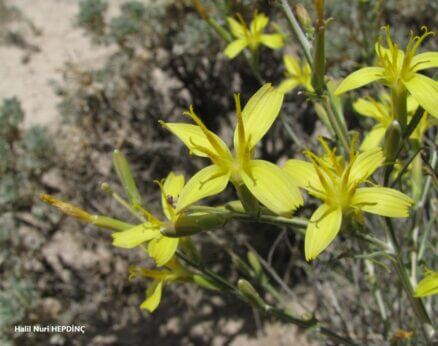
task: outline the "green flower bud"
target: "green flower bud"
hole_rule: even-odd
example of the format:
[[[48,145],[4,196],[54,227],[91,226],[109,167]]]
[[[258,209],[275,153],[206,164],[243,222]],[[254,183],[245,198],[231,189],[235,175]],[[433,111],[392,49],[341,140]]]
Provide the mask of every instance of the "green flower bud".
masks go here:
[[[141,197],[139,193],[132,175],[130,168],[126,159],[123,154],[119,150],[115,150],[113,154],[113,160],[116,171],[119,178],[122,184],[126,194],[131,204],[136,205],[141,205]]]
[[[204,288],[212,290],[221,290],[221,287],[217,285],[209,278],[203,275],[194,274],[192,278],[194,283]]]
[[[55,207],[65,214],[88,223],[93,223],[93,215],[74,205],[63,201],[56,198],[50,195],[44,194],[40,194],[40,199],[44,202]]]
[[[243,297],[252,305],[256,307],[264,309],[266,305],[264,301],[260,296],[255,289],[247,280],[243,279],[239,279],[238,284],[238,288]]]
[[[161,231],[162,234],[168,237],[181,237],[190,236],[201,232],[223,227],[229,219],[228,215],[228,211],[219,210],[221,212],[195,212],[189,213],[189,212],[180,214],[176,220],[173,225],[164,226],[164,227]]]
[[[258,258],[254,252],[250,251],[247,254],[247,258],[249,263],[253,269],[257,277],[261,277],[263,274],[263,272],[261,264]]]
[[[396,119],[389,126],[385,133],[384,148],[384,152],[387,162],[394,162],[396,156],[400,146],[402,135],[402,130],[400,124]]]
[[[297,4],[295,7],[295,11],[297,18],[307,35],[309,36],[313,34],[314,30],[312,23],[312,21],[305,7],[301,4]]]

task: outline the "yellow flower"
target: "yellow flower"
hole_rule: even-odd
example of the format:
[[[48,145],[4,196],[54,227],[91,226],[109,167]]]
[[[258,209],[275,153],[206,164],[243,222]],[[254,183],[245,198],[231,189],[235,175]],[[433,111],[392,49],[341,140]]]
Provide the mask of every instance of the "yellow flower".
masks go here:
[[[282,34],[264,34],[263,32],[269,22],[268,17],[262,13],[258,14],[256,12],[249,28],[247,26],[242,17],[238,15],[239,21],[231,17],[227,18],[228,23],[232,34],[236,39],[227,45],[223,53],[230,59],[232,59],[242,52],[247,46],[252,51],[256,51],[261,43],[262,44],[272,49],[276,49],[282,47],[284,43]]]
[[[378,62],[378,66],[361,68],[348,76],[340,83],[335,92],[336,95],[358,88],[375,81],[380,81],[394,90],[400,88],[406,89],[413,97],[427,112],[435,117],[438,117],[438,82],[417,72],[427,69],[438,67],[438,52],[428,52],[416,54],[418,47],[426,37],[434,34],[426,29],[422,36],[414,36],[412,35],[404,51],[400,50],[397,44],[394,44],[391,37],[389,27],[386,27],[386,39],[388,48],[383,47],[381,42],[376,43],[376,51]]]
[[[360,220],[364,211],[388,217],[407,217],[409,208],[413,201],[406,195],[394,189],[379,186],[365,187],[359,187],[386,161],[380,147],[359,154],[355,153],[352,145],[349,162],[344,162],[341,157],[336,156],[335,149],[331,149],[322,138],[321,143],[326,153],[325,157],[319,157],[309,151],[305,152],[311,162],[292,159],[287,162],[284,168],[291,178],[312,195],[324,202],[313,214],[307,228],[305,238],[305,254],[306,260],[315,259],[335,238],[341,227],[343,215],[352,215]]]
[[[136,266],[129,268],[130,273],[129,278],[130,279],[140,276],[153,279],[153,281],[146,291],[146,298],[139,308],[147,310],[151,312],[155,311],[161,301],[163,287],[169,282],[180,281],[189,281],[192,275],[173,257],[172,260],[166,263],[166,269],[154,270],[148,269]]]
[[[392,109],[390,96],[386,93],[382,93],[380,96],[380,100],[378,101],[370,97],[360,98],[353,103],[353,108],[358,114],[375,119],[377,123],[369,132],[365,137],[360,148],[363,151],[372,149],[381,145],[386,131],[389,126],[395,119]],[[428,125],[427,113],[425,113],[417,127],[411,135],[410,139],[415,139],[420,141]],[[409,96],[407,99],[407,104],[408,120],[411,119],[418,107],[418,104],[413,97]]]
[[[415,296],[418,297],[423,297],[438,294],[438,272],[435,272],[429,269],[426,269],[425,273],[425,277],[419,282],[415,290]]]
[[[114,246],[125,248],[132,248],[147,242],[148,246],[147,250],[149,255],[153,258],[158,266],[162,266],[169,262],[173,257],[178,247],[179,239],[163,236],[159,231],[168,224],[174,224],[177,220],[178,215],[175,210],[175,205],[177,201],[184,184],[184,177],[181,175],[177,175],[172,172],[167,177],[164,182],[160,184],[162,195],[161,199],[163,212],[168,221],[164,222],[149,213],[147,222],[141,224],[120,232],[115,232],[112,234]]]
[[[208,157],[213,164],[203,169],[193,176],[181,192],[175,212],[179,212],[200,199],[223,192],[230,180],[237,187],[244,184],[257,200],[274,212],[281,215],[290,215],[303,201],[298,189],[278,166],[267,161],[253,159],[256,144],[260,141],[274,122],[280,111],[284,94],[276,90],[269,84],[264,84],[250,99],[243,110],[241,110],[239,95],[235,95],[237,119],[237,125],[234,134],[234,155],[220,138],[209,130],[205,126],[192,109],[186,113],[197,125],[181,123],[161,123],[169,130],[179,138],[189,149],[192,154],[203,157]]]
[[[284,55],[284,63],[286,70],[286,79],[280,84],[278,88],[283,92],[288,92],[292,90],[298,86],[303,86],[308,91],[313,92],[313,88],[311,84],[311,70],[310,65],[306,62],[301,62],[294,57],[289,55]]]

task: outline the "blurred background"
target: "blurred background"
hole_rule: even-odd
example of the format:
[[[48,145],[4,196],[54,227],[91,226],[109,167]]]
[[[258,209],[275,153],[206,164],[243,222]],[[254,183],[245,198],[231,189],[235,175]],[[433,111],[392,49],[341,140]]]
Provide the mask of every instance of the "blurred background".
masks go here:
[[[128,266],[146,261],[142,250],[128,251],[112,247],[110,234],[65,217],[38,200],[38,193],[44,192],[72,202],[94,213],[107,214],[120,218],[129,218],[99,187],[103,181],[119,187],[111,160],[113,148],[118,148],[127,156],[146,204],[150,210],[159,213],[159,192],[152,180],[163,178],[173,169],[189,176],[203,165],[202,160],[190,158],[185,148],[158,125],[158,120],[182,121],[182,113],[191,103],[209,127],[227,137],[234,121],[232,92],[241,92],[244,101],[260,86],[243,58],[229,60],[222,54],[225,44],[200,17],[189,0],[128,1],[124,0],[0,0],[0,345],[225,345],[307,345],[320,344],[315,338],[309,339],[296,328],[267,319],[231,297],[209,292],[190,285],[175,285],[166,288],[161,305],[153,316],[139,309],[147,285],[143,280],[128,280]],[[267,226],[231,224],[213,236],[200,235],[194,238],[209,266],[233,279],[238,277],[239,269],[229,256],[228,247],[245,257],[249,246],[254,247],[293,290],[283,292],[285,303],[294,306],[297,300],[323,309],[320,318],[342,330],[350,322],[359,329],[346,331],[373,338],[372,310],[367,316],[357,313],[363,301],[358,300],[341,278],[326,288],[327,263],[315,268],[311,290],[301,251],[302,242],[284,231],[273,231]],[[337,78],[374,59],[373,42],[384,24],[396,25],[396,36],[406,41],[410,29],[418,32],[423,24],[436,31],[437,2],[423,0],[327,1],[327,15],[334,19],[328,30],[327,52],[329,73]],[[241,12],[249,21],[255,8],[265,13],[288,35],[286,52],[297,54],[298,48],[276,1],[207,0],[202,2],[221,24],[226,16]],[[325,133],[311,104],[305,102],[306,97],[296,90],[286,96],[283,112],[295,125],[304,143],[315,143],[315,135]],[[259,149],[264,158],[277,162],[298,154],[302,148],[290,141],[283,127],[277,124],[271,130]],[[85,334],[52,334],[14,333],[13,326],[34,324],[86,325]],[[264,79],[277,85],[284,77],[281,51],[262,50],[260,61]],[[358,126],[357,116],[346,118],[352,129]],[[339,304],[350,306],[344,315],[339,315]],[[311,1],[299,1],[312,13]],[[334,293],[327,299],[321,299],[321,291]],[[435,49],[433,40],[429,40],[424,48]],[[346,113],[353,111],[347,99]],[[231,189],[222,198],[233,195]]]

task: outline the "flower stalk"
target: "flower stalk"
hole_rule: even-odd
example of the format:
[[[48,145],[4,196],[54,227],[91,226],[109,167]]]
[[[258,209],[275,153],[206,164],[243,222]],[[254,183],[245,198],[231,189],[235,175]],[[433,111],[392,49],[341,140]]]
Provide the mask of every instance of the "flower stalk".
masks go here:
[[[324,326],[313,316],[309,318],[301,318],[285,309],[280,309],[264,302],[249,282],[245,280],[239,280],[239,285],[235,286],[226,279],[202,266],[193,262],[182,252],[178,251],[176,256],[198,272],[207,277],[217,286],[220,286],[233,295],[243,301],[251,305],[251,306],[264,313],[278,318],[278,319],[295,325],[306,330],[315,330],[339,344],[348,345],[357,345],[350,339],[340,335],[328,328]]]
[[[406,88],[401,84],[395,86],[391,88],[391,94],[393,109],[394,118],[397,119],[400,124],[402,131],[405,131],[407,126],[407,97],[408,93]]]
[[[319,60],[317,67],[318,72],[314,73],[312,70],[312,76],[315,75],[314,79],[319,90],[327,92],[327,101],[324,103],[330,124],[340,141],[345,151],[348,153],[350,148],[350,141],[344,117],[341,111],[336,106],[333,93],[327,86],[325,79],[325,65],[324,38],[325,24],[323,18],[323,10],[324,2],[319,0],[316,5],[321,19],[317,23],[316,30],[318,33],[318,27],[322,27],[319,31],[320,38],[316,45],[315,54]],[[281,6],[291,27],[297,38],[306,59],[310,66],[315,66],[311,51],[311,45],[295,16],[287,0],[281,0]],[[318,25],[319,22],[324,25]],[[319,75],[316,79],[316,73]]]

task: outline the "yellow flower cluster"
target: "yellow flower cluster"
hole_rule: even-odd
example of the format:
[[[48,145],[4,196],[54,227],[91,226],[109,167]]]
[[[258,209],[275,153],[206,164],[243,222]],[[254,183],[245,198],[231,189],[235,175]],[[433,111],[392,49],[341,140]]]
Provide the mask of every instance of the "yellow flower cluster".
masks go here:
[[[171,172],[163,181],[157,182],[161,190],[161,201],[164,218],[156,217],[144,208],[125,158],[117,150],[114,155],[115,167],[129,201],[116,198],[133,212],[141,216],[142,223],[134,225],[103,216],[92,215],[74,206],[45,195],[42,199],[74,217],[112,230],[113,245],[122,248],[142,247],[156,263],[157,269],[133,268],[130,277],[141,275],[154,280],[146,293],[147,298],[141,307],[153,312],[160,303],[162,289],[167,281],[192,281],[193,274],[178,261],[176,255],[178,247],[185,239],[169,237],[180,227],[188,234],[223,225],[224,219],[216,216],[210,217],[208,212],[190,212],[193,205],[203,199],[223,192],[230,182],[235,189],[245,212],[256,219],[260,216],[260,204],[274,214],[289,218],[304,203],[300,188],[322,202],[312,215],[306,230],[304,251],[306,260],[313,260],[333,242],[348,216],[362,222],[364,212],[395,218],[408,217],[413,200],[402,192],[378,185],[372,177],[373,173],[385,164],[385,157],[380,145],[390,125],[397,117],[393,103],[400,100],[400,95],[411,94],[404,99],[409,120],[419,105],[434,117],[438,117],[438,89],[437,82],[419,73],[422,70],[438,66],[438,53],[428,52],[416,55],[417,47],[431,33],[426,31],[421,37],[411,37],[404,53],[393,42],[387,28],[387,48],[380,42],[375,45],[379,66],[363,68],[351,74],[338,85],[334,94],[338,95],[378,80],[396,92],[396,98],[383,93],[379,101],[369,98],[358,99],[354,104],[355,112],[378,121],[357,150],[353,139],[347,161],[321,137],[320,142],[324,151],[322,155],[306,150],[307,161],[290,158],[282,169],[275,163],[257,158],[257,146],[272,126],[280,113],[285,93],[300,85],[312,93],[311,67],[291,56],[285,56],[286,78],[277,88],[265,83],[242,107],[239,94],[234,95],[236,118],[232,148],[206,126],[191,106],[185,114],[193,123],[172,123],[162,121],[161,125],[181,140],[192,155],[207,159],[211,162],[185,182],[184,176]],[[231,59],[247,48],[254,52],[261,44],[274,49],[283,46],[283,35],[263,33],[269,22],[265,14],[256,14],[248,29],[241,16],[236,19],[228,17],[228,24],[235,39],[225,49],[224,54]],[[436,273],[428,275],[417,287],[418,296],[436,292]],[[428,125],[426,113],[412,136],[420,138]]]

